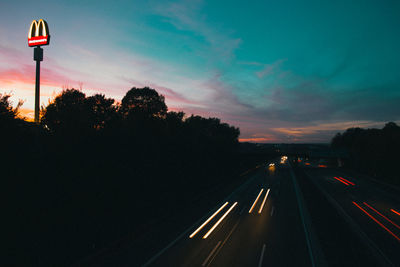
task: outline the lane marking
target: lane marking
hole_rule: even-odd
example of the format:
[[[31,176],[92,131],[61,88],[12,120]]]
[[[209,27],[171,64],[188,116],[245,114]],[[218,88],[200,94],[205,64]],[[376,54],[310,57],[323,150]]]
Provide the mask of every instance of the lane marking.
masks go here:
[[[202,266],[206,266],[207,263],[217,249],[221,243],[221,242],[220,240],[217,244],[205,260],[202,264]]]
[[[258,200],[264,189],[262,188],[253,204],[250,209],[249,212],[250,213],[251,213],[255,206]]]
[[[338,177],[341,179],[354,186],[355,184],[352,182],[342,177]]]
[[[235,202],[230,208],[229,210],[225,212],[225,213],[215,224],[203,237],[203,239],[206,239],[213,231],[223,220],[230,212],[238,203],[239,202]]]
[[[315,267],[316,266],[315,259],[316,255],[314,255],[313,247],[311,243],[311,233],[310,233],[308,228],[306,225],[305,212],[306,208],[303,206],[304,204],[302,200],[302,196],[300,190],[299,185],[298,185],[291,165],[289,165],[290,167],[290,172],[295,192],[299,211],[306,239],[307,246],[311,263],[311,266]],[[306,222],[309,223],[309,221]]]
[[[318,183],[311,179],[310,174],[306,173],[306,174],[311,181],[321,192],[325,196],[328,201],[349,225],[352,229],[357,235],[368,247],[369,251],[379,263],[379,266],[395,266],[387,257],[382,251],[368,236],[361,228],[359,224],[355,222],[355,221],[338,203],[334,198],[330,196],[326,190]],[[326,266],[328,265],[323,263],[318,266]],[[323,258],[322,260],[324,263],[325,261]]]
[[[189,238],[193,238],[200,230],[220,212],[227,204],[228,206],[228,202],[227,202],[221,206],[214,214],[210,217],[196,230],[189,236]]]
[[[244,208],[240,211],[239,215],[242,215],[244,211],[246,208],[247,207],[242,207]]]
[[[227,237],[225,239],[221,246],[219,247],[217,251],[209,262],[207,266],[209,266],[211,263],[215,258],[218,254],[224,245],[230,237],[238,225],[240,221],[240,217],[238,221],[231,230]]]
[[[267,199],[268,195],[270,191],[270,189],[268,189],[264,198],[261,206],[258,212],[260,215]]]
[[[263,260],[266,247],[266,244],[263,244],[262,250],[258,266],[259,267],[263,266],[262,265]]]
[[[391,209],[392,212],[398,215],[400,215],[400,212],[398,212],[393,209]]]
[[[162,255],[170,248],[189,233],[193,227],[201,222],[205,216],[204,215],[202,219],[197,220],[195,224],[187,229],[176,238],[173,240],[165,247],[160,250],[149,259],[142,265],[142,267],[146,267],[153,263],[155,261]],[[259,173],[255,173],[257,174],[252,175],[247,181],[243,183],[224,199],[224,201],[229,199],[235,194],[236,194],[241,191],[245,189],[243,188],[248,188],[249,184],[250,184],[260,178]]]
[[[365,202],[362,203],[374,211],[389,222],[393,225],[399,229],[400,229],[400,226],[395,223],[382,214],[378,211],[369,205]]]
[[[397,236],[392,232],[385,226],[374,217],[366,211],[360,206],[355,202],[353,201],[352,203],[356,206],[361,210],[368,216],[373,220],[380,226],[385,230],[399,241],[400,241],[400,238]]]
[[[272,216],[274,211],[274,207],[272,207],[271,214],[270,214],[272,218]]]

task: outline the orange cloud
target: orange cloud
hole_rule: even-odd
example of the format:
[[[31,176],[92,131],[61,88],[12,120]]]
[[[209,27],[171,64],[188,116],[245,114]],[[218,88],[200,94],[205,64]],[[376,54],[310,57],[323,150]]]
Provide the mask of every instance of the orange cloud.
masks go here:
[[[17,115],[21,118],[25,118],[28,121],[33,121],[34,115],[34,110],[32,109],[24,108],[20,108],[19,110],[19,114]]]
[[[301,127],[276,128],[272,128],[272,130],[289,135],[296,136],[301,136],[313,134],[323,131],[341,131],[345,130],[349,128],[355,127],[368,128],[379,127],[385,122],[369,121],[343,121],[345,122],[322,123],[314,125]]]
[[[239,141],[242,142],[254,142],[258,143],[269,142],[277,141],[276,140],[268,138],[262,137],[255,137],[253,138],[239,138]]]
[[[252,142],[261,143],[272,142],[276,142],[279,140],[274,136],[269,134],[259,133],[258,134],[254,134],[249,137],[245,138],[239,138],[239,141],[242,142]]]

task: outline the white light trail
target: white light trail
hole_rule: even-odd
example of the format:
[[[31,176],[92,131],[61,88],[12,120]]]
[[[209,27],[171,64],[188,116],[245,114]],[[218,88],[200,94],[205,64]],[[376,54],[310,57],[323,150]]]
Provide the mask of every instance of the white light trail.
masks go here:
[[[203,237],[203,239],[206,239],[212,232],[222,221],[230,212],[237,204],[239,202],[235,202],[230,208],[216,223]]]
[[[188,237],[193,238],[203,227],[219,213],[227,204],[228,206],[228,202],[227,202],[223,205],[210,217],[196,230]]]
[[[270,191],[270,189],[268,189],[265,196],[260,208],[258,212],[260,214],[261,213],[267,199],[268,195]]]
[[[254,207],[256,204],[258,200],[264,189],[261,189],[261,190],[258,195],[256,199],[251,207],[249,211],[250,214],[254,208]]]

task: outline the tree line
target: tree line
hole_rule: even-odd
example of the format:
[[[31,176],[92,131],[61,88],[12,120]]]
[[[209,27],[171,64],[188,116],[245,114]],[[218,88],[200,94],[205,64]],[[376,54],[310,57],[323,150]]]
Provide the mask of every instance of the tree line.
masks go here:
[[[190,205],[199,196],[214,187],[229,181],[242,170],[237,152],[239,129],[222,122],[217,118],[206,118],[168,110],[164,97],[152,88],[134,88],[128,91],[119,103],[101,94],[88,96],[80,90],[72,89],[63,90],[57,97],[41,110],[41,123],[37,125],[18,117],[18,107],[13,108],[9,100],[9,95],[0,95],[0,116],[2,155],[2,177],[7,203],[5,214],[8,229],[3,241],[7,244],[8,259],[17,259],[18,266],[34,264],[42,266],[68,264],[96,249],[128,233],[136,234],[150,222],[169,216]]]
[[[399,185],[400,185],[400,180],[398,174],[398,164],[400,149],[400,128],[395,122],[389,122],[381,129],[373,129],[351,128],[342,133],[338,133],[331,139],[331,146],[336,149],[344,149],[349,153],[349,158],[345,159],[345,166],[355,169],[381,180]]]

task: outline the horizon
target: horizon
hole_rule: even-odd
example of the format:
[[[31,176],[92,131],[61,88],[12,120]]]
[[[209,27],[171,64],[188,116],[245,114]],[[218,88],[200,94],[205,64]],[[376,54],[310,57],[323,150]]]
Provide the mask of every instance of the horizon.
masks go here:
[[[208,117],[217,117],[241,130],[239,141],[270,144],[288,143],[303,144],[329,143],[334,134],[352,127],[381,128],[389,121],[400,122],[400,80],[399,76],[400,64],[400,38],[397,33],[400,23],[396,18],[400,10],[400,2],[390,1],[384,4],[373,1],[338,2],[321,4],[315,1],[307,1],[308,4],[289,1],[279,3],[246,5],[239,2],[183,1],[173,2],[157,1],[108,4],[104,2],[90,2],[83,4],[73,0],[67,3],[15,1],[1,4],[0,31],[2,38],[0,46],[0,93],[11,93],[14,105],[20,99],[25,101],[20,113],[29,118],[33,117],[35,68],[32,49],[27,46],[27,33],[32,19],[46,19],[49,25],[52,44],[44,48],[44,60],[42,64],[41,95],[40,104],[45,105],[65,88],[79,88],[88,95],[100,93],[119,101],[130,88],[150,86],[165,96],[169,110]],[[242,20],[235,19],[240,13]]]

